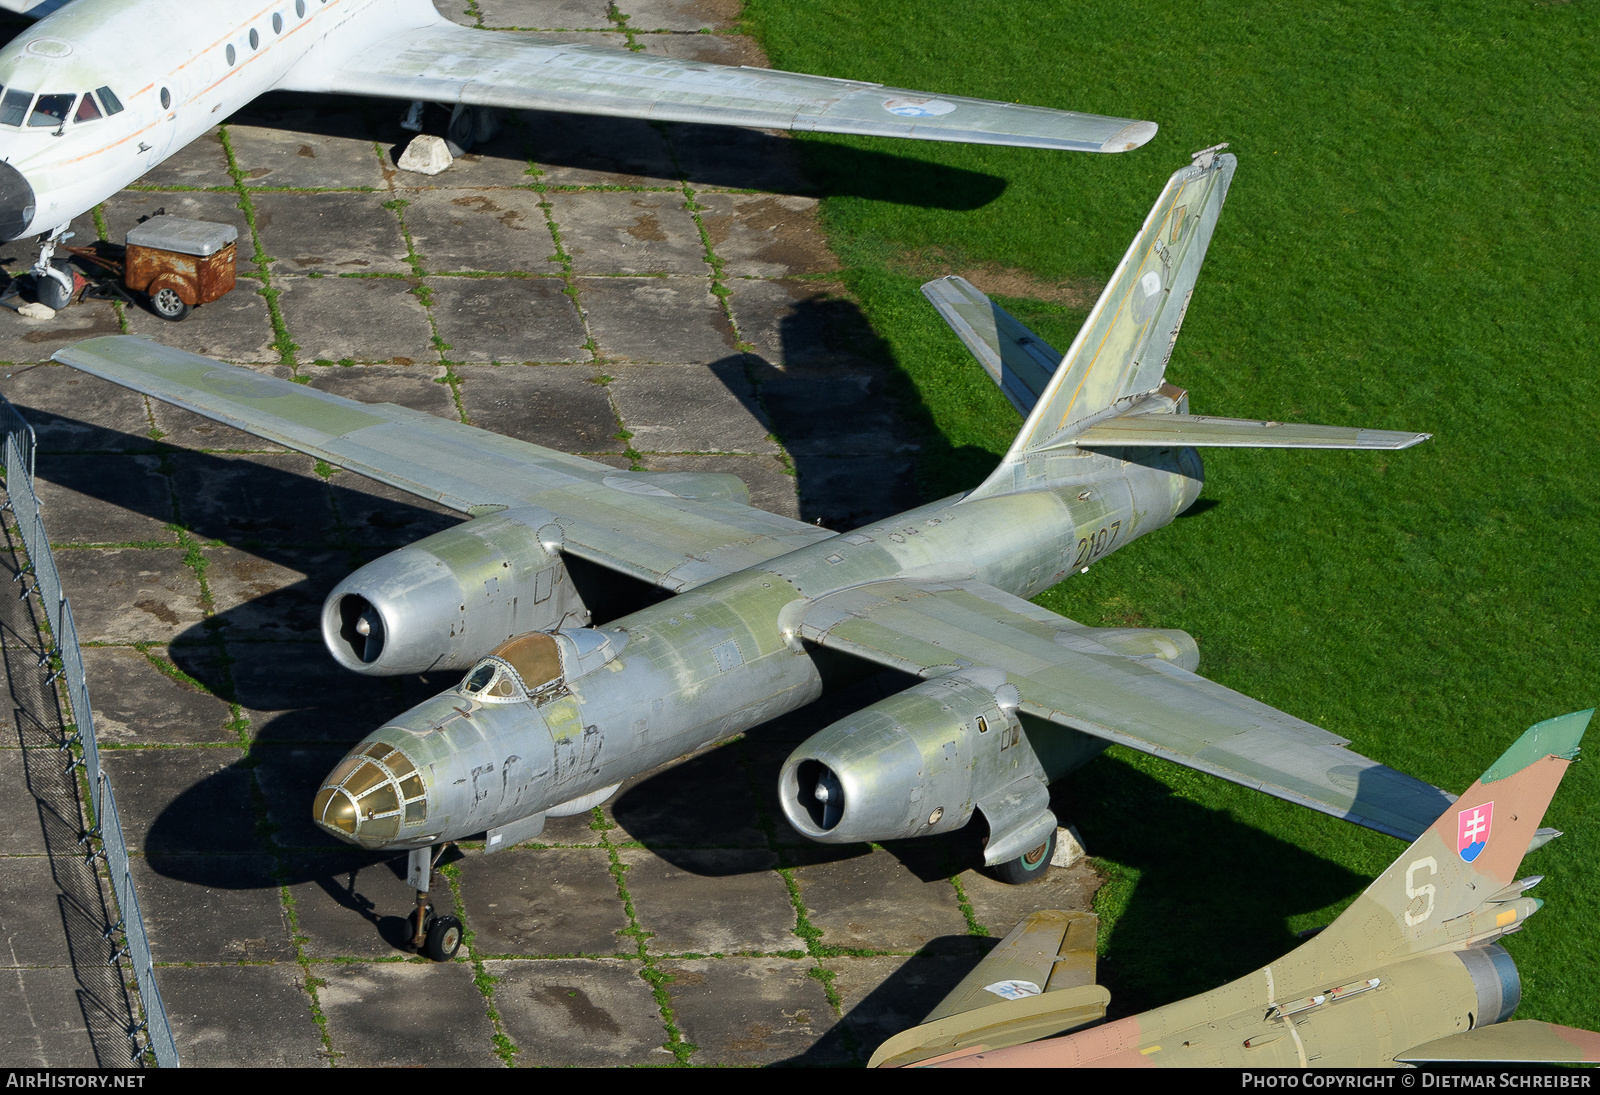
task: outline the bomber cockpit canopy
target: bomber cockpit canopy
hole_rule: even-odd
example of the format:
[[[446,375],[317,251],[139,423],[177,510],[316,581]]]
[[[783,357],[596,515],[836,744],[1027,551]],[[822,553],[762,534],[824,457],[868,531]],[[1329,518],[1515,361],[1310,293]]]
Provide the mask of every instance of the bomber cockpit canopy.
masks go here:
[[[93,91],[37,94],[33,91],[0,84],[0,126],[61,129],[71,119],[74,124],[90,122],[121,112],[124,107],[109,86],[103,86]]]
[[[576,628],[553,633],[534,632],[509,639],[494,649],[470,671],[460,686],[461,692],[485,703],[515,702],[557,690],[567,678],[580,676],[610,661],[626,642],[626,635],[589,628]]]

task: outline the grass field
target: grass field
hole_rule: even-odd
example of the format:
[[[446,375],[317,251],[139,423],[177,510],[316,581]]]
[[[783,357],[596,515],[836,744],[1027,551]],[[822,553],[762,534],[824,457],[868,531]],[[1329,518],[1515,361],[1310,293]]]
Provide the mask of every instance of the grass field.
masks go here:
[[[1595,638],[1600,307],[1600,209],[1590,164],[1600,141],[1600,7],[1583,0],[1340,0],[1312,6],[1258,2],[1016,4],[992,0],[748,0],[745,16],[779,68],[1153,120],[1162,130],[1146,148],[1114,157],[830,137],[805,138],[832,244],[849,268],[848,283],[907,383],[906,398],[927,429],[922,483],[930,496],[975,484],[1021,423],[916,291],[928,274],[972,271],[1023,288],[1005,302],[1063,348],[1168,176],[1197,149],[1226,140],[1241,162],[1169,371],[1200,413],[1432,431],[1428,445],[1394,454],[1209,450],[1204,508],[1040,597],[1041,604],[1087,623],[1181,627],[1198,637],[1205,675],[1351,738],[1355,749],[1458,793],[1531,722],[1600,703],[1600,659]],[[1327,922],[1402,850],[1399,842],[1119,748],[1068,781],[1058,796],[1111,880],[1101,894],[1103,972],[1120,1015],[1193,994],[1261,965],[1296,944],[1295,931]],[[1568,835],[1528,857],[1523,872],[1545,874],[1543,912],[1507,944],[1525,979],[1521,1016],[1600,1029],[1600,764],[1573,768],[1545,820]]]

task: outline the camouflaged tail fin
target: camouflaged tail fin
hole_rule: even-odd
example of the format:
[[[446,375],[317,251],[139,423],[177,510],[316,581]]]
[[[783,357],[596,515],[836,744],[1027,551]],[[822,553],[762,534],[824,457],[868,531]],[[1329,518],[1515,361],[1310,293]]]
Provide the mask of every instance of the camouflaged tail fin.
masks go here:
[[[1530,728],[1311,945],[1319,949],[1346,944],[1357,954],[1389,958],[1442,946],[1456,948],[1481,945],[1517,929],[1543,902],[1523,895],[1539,878],[1517,880],[1517,874],[1526,851],[1542,842],[1539,826],[1566,769],[1577,754],[1593,709],[1552,718]]]
[[[1235,156],[1207,154],[1171,176],[1149,215],[1069,349],[1012,448],[1010,458],[1065,442],[1089,420],[1103,416],[1118,403],[1158,389],[1161,382],[1237,163]]]

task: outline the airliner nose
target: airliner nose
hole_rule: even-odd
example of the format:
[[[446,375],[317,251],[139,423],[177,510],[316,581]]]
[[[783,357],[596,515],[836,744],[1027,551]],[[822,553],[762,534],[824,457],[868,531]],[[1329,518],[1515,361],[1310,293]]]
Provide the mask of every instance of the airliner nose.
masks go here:
[[[0,242],[9,242],[23,235],[34,218],[36,207],[35,192],[22,174],[8,162],[0,161]]]
[[[427,817],[427,793],[421,774],[404,752],[382,742],[367,742],[357,748],[329,774],[313,801],[313,819],[318,826],[339,839],[371,849],[387,846],[398,838],[403,825],[418,826]]]

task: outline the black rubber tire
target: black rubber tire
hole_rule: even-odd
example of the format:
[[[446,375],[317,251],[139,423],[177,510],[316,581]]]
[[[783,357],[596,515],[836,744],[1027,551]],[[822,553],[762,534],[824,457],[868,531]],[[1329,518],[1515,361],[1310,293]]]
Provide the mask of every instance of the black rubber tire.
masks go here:
[[[428,927],[423,952],[426,956],[437,961],[447,961],[453,958],[460,948],[463,937],[463,928],[460,920],[452,916],[434,917]]]
[[[190,306],[184,302],[172,288],[159,288],[148,297],[152,311],[159,317],[169,321],[178,322],[186,318],[190,311]]]
[[[469,107],[454,115],[448,124],[445,138],[448,150],[452,157],[458,158],[469,152],[474,145],[478,126],[477,110]]]
[[[1042,880],[1049,872],[1056,845],[1056,834],[1053,828],[1046,841],[1037,848],[1014,859],[997,864],[992,869],[995,876],[999,881],[1013,885],[1032,883]]]
[[[64,309],[70,304],[73,290],[64,287],[51,276],[36,277],[35,295],[38,302],[57,311]],[[73,279],[72,270],[65,260],[52,260],[52,266],[65,274],[70,284]]]

